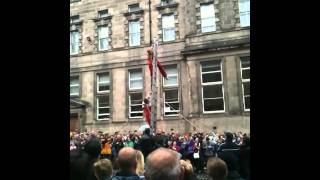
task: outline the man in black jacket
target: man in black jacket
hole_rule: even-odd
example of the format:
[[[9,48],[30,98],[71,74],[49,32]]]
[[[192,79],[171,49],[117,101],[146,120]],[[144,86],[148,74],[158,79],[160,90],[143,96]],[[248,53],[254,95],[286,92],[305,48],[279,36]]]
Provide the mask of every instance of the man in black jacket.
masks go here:
[[[152,151],[156,149],[155,141],[153,136],[150,135],[150,130],[148,127],[147,130],[146,128],[142,137],[141,137],[138,143],[138,146],[142,153],[143,153],[144,157],[147,157]]]

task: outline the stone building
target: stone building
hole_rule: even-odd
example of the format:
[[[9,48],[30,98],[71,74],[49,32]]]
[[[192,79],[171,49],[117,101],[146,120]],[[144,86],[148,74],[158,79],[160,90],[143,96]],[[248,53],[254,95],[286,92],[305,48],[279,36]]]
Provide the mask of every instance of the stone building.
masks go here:
[[[188,131],[209,131],[214,126],[218,127],[218,131],[230,130],[250,132],[250,0],[150,0],[151,14],[149,12],[149,0],[71,0],[70,5],[70,129],[104,130],[104,132],[127,131],[137,129],[144,124],[142,109],[142,100],[151,94],[151,79],[149,70],[146,64],[147,55],[146,51],[150,46],[150,39],[157,38],[159,41],[158,58],[165,67],[169,80],[165,80],[158,74],[157,129],[168,131],[172,128],[181,132]]]

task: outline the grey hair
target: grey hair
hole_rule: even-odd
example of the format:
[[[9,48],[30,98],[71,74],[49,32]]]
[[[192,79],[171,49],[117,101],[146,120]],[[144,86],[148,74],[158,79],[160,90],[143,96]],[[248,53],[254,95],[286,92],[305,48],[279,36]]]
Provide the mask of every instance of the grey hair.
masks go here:
[[[145,168],[146,176],[148,180],[177,180],[179,177],[181,172],[181,168],[179,158],[177,153],[176,152],[172,152],[176,157],[173,162],[169,165],[165,167],[160,169],[156,166],[154,166],[155,164],[149,160],[151,159],[149,158],[148,157],[145,165]]]

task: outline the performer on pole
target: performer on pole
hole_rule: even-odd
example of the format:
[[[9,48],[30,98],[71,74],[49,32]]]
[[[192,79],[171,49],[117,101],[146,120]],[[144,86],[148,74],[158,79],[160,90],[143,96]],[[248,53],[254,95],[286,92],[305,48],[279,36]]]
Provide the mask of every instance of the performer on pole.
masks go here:
[[[152,76],[153,69],[152,64],[153,52],[151,48],[150,47],[147,51],[148,55],[147,63],[149,67],[151,78]],[[159,69],[159,70],[163,77],[167,79],[167,73],[166,73],[164,68],[158,59],[157,60],[157,65]]]
[[[147,122],[150,127],[151,127],[151,109],[150,102],[149,98],[145,98],[144,100],[143,109],[144,114],[146,122]]]

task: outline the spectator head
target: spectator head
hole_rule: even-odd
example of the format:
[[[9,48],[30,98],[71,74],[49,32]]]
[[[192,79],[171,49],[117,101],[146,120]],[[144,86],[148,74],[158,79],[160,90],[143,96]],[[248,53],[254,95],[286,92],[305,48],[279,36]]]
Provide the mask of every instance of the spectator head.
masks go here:
[[[126,172],[136,173],[137,164],[136,157],[136,150],[130,147],[125,147],[120,150],[118,155],[118,159],[117,159],[120,170]]]
[[[214,180],[226,180],[227,178],[227,174],[228,172],[226,163],[224,161],[217,157],[212,157],[208,160],[207,165],[207,174]]]
[[[138,150],[136,150],[136,155],[137,165],[136,174],[141,175],[144,173],[144,157],[142,152]]]
[[[100,154],[102,147],[101,149],[101,144],[99,140],[97,139],[90,139],[84,146],[84,151],[92,158],[98,158]]]
[[[180,160],[180,163],[182,167],[183,168],[185,173],[184,174],[184,180],[190,180],[194,179],[194,174],[192,165],[190,161],[188,160]]]
[[[96,176],[97,180],[102,180],[109,179],[112,175],[113,168],[112,165],[111,161],[107,159],[103,159],[101,160],[100,160],[95,163],[94,163],[93,167],[95,176]]]
[[[232,142],[233,138],[233,134],[229,132],[226,132],[225,134],[226,138],[226,142]]]
[[[144,134],[149,135],[150,135],[150,130],[151,129],[147,128],[144,130]]]
[[[243,144],[242,142],[243,146],[248,147],[250,147],[250,138],[246,136],[246,137],[243,138]]]
[[[180,180],[184,179],[184,169],[181,167],[179,158],[178,153],[172,150],[164,148],[158,148],[150,154],[147,158],[145,170],[144,174],[147,180]]]

